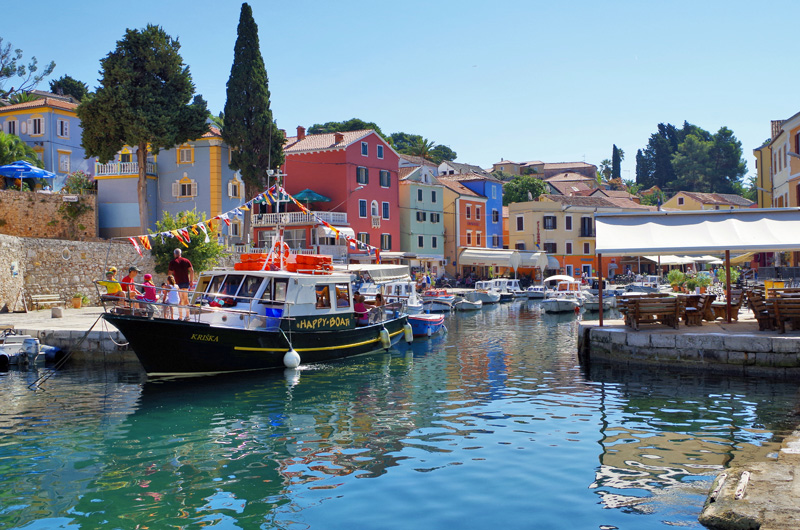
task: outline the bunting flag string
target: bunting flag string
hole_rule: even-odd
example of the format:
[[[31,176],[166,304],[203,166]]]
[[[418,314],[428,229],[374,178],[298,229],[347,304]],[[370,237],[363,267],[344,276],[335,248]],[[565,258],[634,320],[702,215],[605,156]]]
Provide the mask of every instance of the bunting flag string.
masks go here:
[[[192,234],[199,235],[198,229],[203,233],[205,243],[210,242],[209,234],[214,234],[214,221],[223,221],[227,226],[231,226],[231,218],[244,217],[243,211],[250,211],[254,203],[264,204],[268,197],[274,203],[278,202],[278,197],[285,196],[304,213],[310,215],[317,223],[332,231],[336,239],[342,237],[351,248],[365,251],[376,256],[376,261],[380,263],[380,249],[345,234],[329,223],[322,219],[291,195],[282,187],[275,184],[252,199],[228,211],[196,224],[167,231],[130,237],[128,239],[141,257],[143,248],[153,250],[149,240],[159,235],[162,245],[169,238],[175,238],[188,249]]]

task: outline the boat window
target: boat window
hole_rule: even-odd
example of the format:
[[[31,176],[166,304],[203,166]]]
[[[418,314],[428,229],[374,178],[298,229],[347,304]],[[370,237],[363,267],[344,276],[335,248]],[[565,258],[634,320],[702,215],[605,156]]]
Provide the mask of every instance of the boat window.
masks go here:
[[[330,294],[330,285],[321,285],[317,284],[315,288],[316,298],[316,308],[327,309],[331,307]]]
[[[337,308],[349,307],[350,303],[349,284],[336,284],[335,288],[336,292],[337,302]]]
[[[272,301],[272,283],[271,279],[266,279],[266,284],[263,292],[261,298],[260,303],[264,304],[268,303]]]
[[[200,276],[197,286],[195,290],[192,294],[192,298],[190,304],[193,305],[195,304],[197,299],[200,297],[200,293],[204,293],[209,285],[211,277],[209,276]]]
[[[277,302],[285,302],[286,298],[286,294],[288,282],[288,279],[276,279],[274,282],[273,296],[273,300]]]
[[[221,293],[221,287],[225,277],[224,275],[218,275],[213,277],[206,292],[211,295],[217,295]]]
[[[246,276],[240,288],[238,301],[244,303],[248,303],[250,299],[254,298],[262,282],[262,278],[255,276]]]
[[[224,282],[221,293],[228,296],[235,296],[237,293],[244,277],[244,276],[240,274],[234,275],[227,275]]]

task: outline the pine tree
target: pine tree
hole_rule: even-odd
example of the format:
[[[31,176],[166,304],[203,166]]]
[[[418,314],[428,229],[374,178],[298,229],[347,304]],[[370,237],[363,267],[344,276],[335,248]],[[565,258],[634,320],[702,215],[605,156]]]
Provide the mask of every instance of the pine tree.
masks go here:
[[[277,169],[284,161],[283,146],[286,139],[274,122],[270,106],[267,73],[260,51],[257,25],[254,20],[251,7],[246,3],[242,3],[232,66],[227,86],[226,101],[224,110],[225,126],[222,132],[223,139],[232,150],[230,168],[241,172],[248,198],[255,196],[267,186],[267,169]]]
[[[623,156],[621,151],[614,143],[612,153],[612,164],[611,179],[616,180],[621,180],[621,163]]]
[[[95,95],[83,101],[77,110],[82,126],[82,144],[88,156],[95,156],[103,163],[111,160],[124,145],[136,146],[139,175],[137,190],[141,233],[146,233],[148,222],[146,192],[146,164],[148,149],[154,154],[202,136],[208,129],[206,119],[208,112],[206,103],[199,94],[192,99],[194,88],[188,66],[184,65],[179,53],[180,45],[158,26],[149,25],[142,30],[128,29],[123,39],[117,42],[116,49],[101,60],[102,79]]]

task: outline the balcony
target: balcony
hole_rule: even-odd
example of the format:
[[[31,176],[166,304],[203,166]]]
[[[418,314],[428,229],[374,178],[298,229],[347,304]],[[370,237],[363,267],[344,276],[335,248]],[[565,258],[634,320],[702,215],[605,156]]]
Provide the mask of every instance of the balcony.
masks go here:
[[[588,229],[582,228],[580,231],[580,237],[595,237],[594,231],[592,229]]]
[[[95,176],[138,175],[139,171],[138,162],[112,162],[104,164],[95,163]],[[146,164],[146,175],[157,175],[155,163],[147,161]]]
[[[372,217],[371,215],[371,227],[377,229],[381,228],[381,218],[382,217],[373,215]]]
[[[320,219],[330,224],[339,226],[347,224],[347,214],[344,212],[318,211],[311,214],[300,212],[269,213],[265,214],[252,214],[251,219],[251,223],[252,227],[270,227],[277,226],[280,220],[285,226],[294,225],[300,225],[317,224]]]

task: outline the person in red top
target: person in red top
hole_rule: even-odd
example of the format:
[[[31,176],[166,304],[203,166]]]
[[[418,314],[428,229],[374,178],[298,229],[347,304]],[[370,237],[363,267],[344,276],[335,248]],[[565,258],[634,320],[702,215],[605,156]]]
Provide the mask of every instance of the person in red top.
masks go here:
[[[131,266],[129,269],[129,274],[122,279],[121,284],[121,288],[126,298],[134,300],[143,294],[136,288],[134,281],[140,270],[137,266]],[[133,304],[136,308],[139,304]]]
[[[186,258],[182,257],[182,250],[177,247],[174,251],[174,259],[170,261],[168,274],[174,276],[179,289],[180,304],[178,307],[179,315],[179,319],[183,319],[188,320],[189,316],[188,303],[188,289],[194,280],[194,271],[191,262]]]

